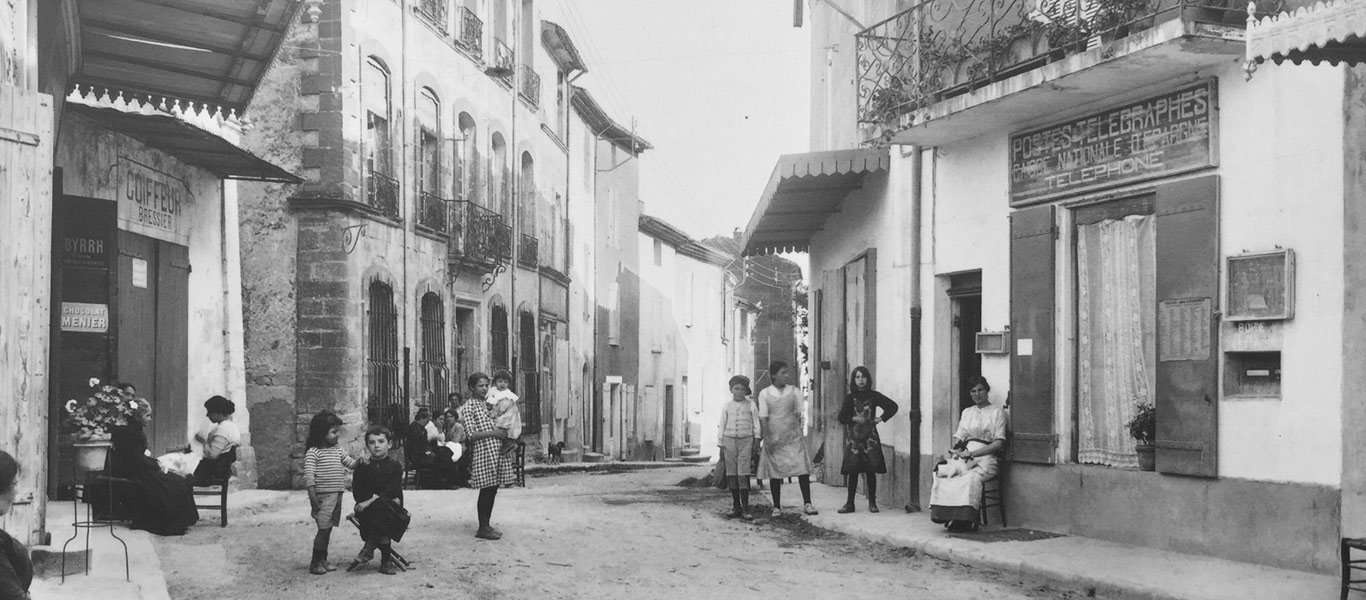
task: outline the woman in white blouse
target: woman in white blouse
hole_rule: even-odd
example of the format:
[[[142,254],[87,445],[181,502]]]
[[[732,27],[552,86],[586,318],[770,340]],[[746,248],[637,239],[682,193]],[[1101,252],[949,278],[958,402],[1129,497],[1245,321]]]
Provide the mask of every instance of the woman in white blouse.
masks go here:
[[[989,397],[990,385],[984,377],[973,377],[968,383],[970,395],[976,405],[964,409],[949,453],[952,458],[964,461],[961,473],[948,469],[937,469],[931,492],[931,521],[944,524],[952,531],[976,530],[980,521],[983,483],[998,474],[998,454],[1004,449],[1006,436],[1006,416],[1001,406],[991,404]]]

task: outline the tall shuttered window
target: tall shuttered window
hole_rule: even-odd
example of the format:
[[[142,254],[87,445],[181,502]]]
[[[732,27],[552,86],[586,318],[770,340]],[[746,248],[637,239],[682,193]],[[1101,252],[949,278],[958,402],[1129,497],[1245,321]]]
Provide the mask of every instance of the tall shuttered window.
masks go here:
[[[500,369],[505,370],[510,368],[509,343],[509,322],[506,308],[500,305],[494,305],[490,311],[490,337],[491,349],[490,364],[492,368],[496,370]]]
[[[450,387],[450,372],[447,366],[447,361],[444,332],[445,328],[444,307],[440,296],[432,291],[423,296],[421,307],[420,324],[422,340],[420,363],[423,388],[423,403],[429,407],[443,406]]]
[[[519,340],[519,369],[523,383],[521,391],[521,403],[523,426],[523,433],[534,434],[539,432],[541,424],[540,391],[540,382],[537,357],[538,349],[536,319],[531,311],[521,311],[519,315],[518,342]]]

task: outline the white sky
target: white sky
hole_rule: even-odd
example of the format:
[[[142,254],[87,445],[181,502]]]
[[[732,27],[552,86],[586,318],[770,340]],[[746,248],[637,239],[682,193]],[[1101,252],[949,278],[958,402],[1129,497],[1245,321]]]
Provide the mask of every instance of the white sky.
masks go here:
[[[735,228],[745,228],[779,154],[807,151],[809,143],[809,29],[792,27],[793,0],[542,0],[543,15],[567,29],[590,71],[576,82],[588,89],[618,122],[630,128],[634,116],[637,132],[656,148],[643,154],[641,191],[646,213],[672,223],[697,238],[729,233]]]

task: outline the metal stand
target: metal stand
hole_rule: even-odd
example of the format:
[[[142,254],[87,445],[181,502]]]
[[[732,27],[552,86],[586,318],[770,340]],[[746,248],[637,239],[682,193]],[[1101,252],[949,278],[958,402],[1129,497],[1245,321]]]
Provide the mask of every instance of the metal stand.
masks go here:
[[[131,582],[128,548],[125,541],[120,538],[114,531],[114,521],[111,514],[104,519],[92,519],[90,503],[85,501],[86,520],[79,520],[79,512],[82,501],[87,500],[87,494],[91,489],[92,484],[99,480],[99,477],[92,477],[93,472],[87,472],[87,482],[73,485],[74,496],[73,501],[73,519],[78,519],[73,522],[73,535],[67,539],[62,548],[62,571],[61,583],[65,581],[66,550],[69,543],[77,538],[81,530],[85,529],[85,547],[86,555],[85,574],[89,576],[91,559],[90,546],[90,530],[96,528],[108,528],[111,536],[123,546],[125,561],[125,579]],[[109,496],[109,509],[112,514],[114,507],[114,478],[103,477],[108,484]]]

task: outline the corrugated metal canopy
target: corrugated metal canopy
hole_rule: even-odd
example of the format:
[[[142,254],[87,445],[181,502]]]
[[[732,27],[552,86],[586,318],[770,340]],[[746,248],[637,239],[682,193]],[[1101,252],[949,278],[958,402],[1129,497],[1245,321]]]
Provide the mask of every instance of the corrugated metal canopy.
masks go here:
[[[130,136],[154,148],[161,150],[187,164],[201,168],[221,178],[266,181],[286,183],[301,183],[302,179],[215,134],[169,114],[151,114],[125,111],[114,108],[93,106],[76,102],[68,102],[65,110],[95,120],[103,128]]]
[[[1284,3],[1280,13],[1249,20],[1246,36],[1246,68],[1250,78],[1258,63],[1270,60],[1278,64],[1286,60],[1299,64],[1306,61],[1316,65],[1324,61],[1334,65],[1341,63],[1354,65],[1366,62],[1366,20],[1366,0],[1341,0],[1326,2],[1306,0],[1291,0]]]
[[[300,8],[302,0],[78,0],[81,66],[74,78],[74,83],[123,91],[131,94],[185,100],[243,114]]]
[[[890,163],[888,148],[820,152],[785,155],[780,157],[742,239],[741,246],[745,255],[808,251],[811,235],[822,229],[826,218],[839,210],[839,206],[851,191],[861,188],[868,173],[888,170]]]

